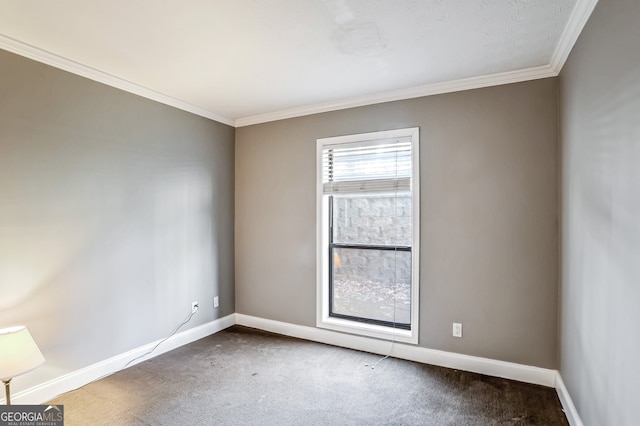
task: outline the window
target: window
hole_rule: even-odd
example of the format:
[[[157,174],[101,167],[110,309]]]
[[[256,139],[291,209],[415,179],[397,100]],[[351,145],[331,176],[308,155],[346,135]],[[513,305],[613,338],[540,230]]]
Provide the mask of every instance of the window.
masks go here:
[[[417,343],[418,314],[419,206],[418,128],[396,130],[318,139],[318,187],[317,192],[318,216],[318,287],[317,326],[326,328],[380,338],[413,343]]]

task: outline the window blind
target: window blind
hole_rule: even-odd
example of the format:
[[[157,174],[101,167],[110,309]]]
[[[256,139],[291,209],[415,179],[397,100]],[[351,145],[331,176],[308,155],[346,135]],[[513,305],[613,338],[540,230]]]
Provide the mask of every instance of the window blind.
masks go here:
[[[323,149],[322,169],[323,175],[323,190],[324,194],[337,193],[382,192],[409,191],[411,187],[411,137],[398,138],[349,143],[343,143],[336,145],[326,145]]]

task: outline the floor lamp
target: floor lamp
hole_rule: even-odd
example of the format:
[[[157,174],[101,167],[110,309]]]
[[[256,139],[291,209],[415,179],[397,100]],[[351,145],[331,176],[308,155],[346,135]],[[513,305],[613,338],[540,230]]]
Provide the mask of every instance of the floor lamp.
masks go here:
[[[10,382],[12,378],[31,371],[39,366],[44,362],[44,358],[38,347],[26,327],[21,326],[0,329],[0,380],[5,384],[6,404],[10,406]]]

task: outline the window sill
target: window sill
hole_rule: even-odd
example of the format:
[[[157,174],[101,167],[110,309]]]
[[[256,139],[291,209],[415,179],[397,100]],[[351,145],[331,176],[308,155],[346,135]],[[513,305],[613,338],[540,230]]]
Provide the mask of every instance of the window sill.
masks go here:
[[[327,317],[317,321],[317,327],[337,331],[363,336],[392,341],[413,344],[418,344],[417,330],[412,330],[396,329],[389,327],[352,321],[339,318]]]

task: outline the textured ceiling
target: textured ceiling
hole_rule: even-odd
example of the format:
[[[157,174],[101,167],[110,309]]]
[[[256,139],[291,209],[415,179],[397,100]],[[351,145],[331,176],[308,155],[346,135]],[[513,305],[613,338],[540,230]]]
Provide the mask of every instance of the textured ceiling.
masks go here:
[[[77,67],[80,75],[102,74],[102,80],[144,95],[144,89],[165,97],[162,101],[231,123],[288,111],[313,112],[315,107],[346,104],[361,99],[384,99],[384,93],[405,93],[410,98],[412,88],[439,85],[458,80],[549,67],[565,39],[573,37],[571,45],[584,24],[576,21],[576,11],[586,3],[596,5],[594,0],[171,0],[3,0],[0,4],[0,47],[49,62],[71,70]]]

